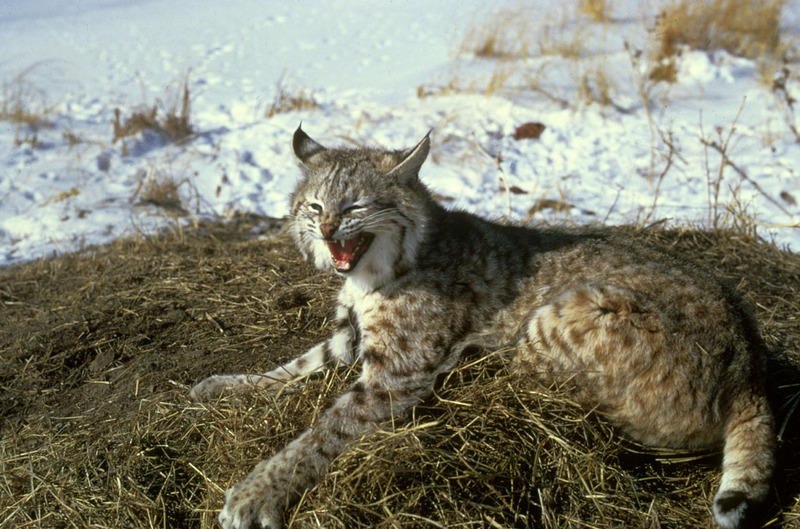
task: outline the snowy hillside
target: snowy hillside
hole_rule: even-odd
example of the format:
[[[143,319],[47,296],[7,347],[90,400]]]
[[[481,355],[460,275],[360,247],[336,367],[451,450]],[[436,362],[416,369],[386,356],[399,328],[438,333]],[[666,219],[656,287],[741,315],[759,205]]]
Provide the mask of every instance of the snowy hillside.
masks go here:
[[[547,222],[651,223],[728,225],[753,216],[761,236],[800,251],[800,146],[793,105],[800,92],[794,63],[767,68],[759,59],[737,57],[724,51],[682,50],[675,60],[675,83],[655,82],[649,78],[648,50],[658,6],[645,8],[633,0],[612,2],[605,20],[595,21],[576,2],[554,8],[551,2],[359,1],[250,2],[237,0],[225,3],[92,0],[77,5],[57,0],[6,0],[0,7],[0,37],[3,43],[0,83],[0,266],[205,216],[223,218],[242,212],[277,217],[287,214],[286,199],[298,176],[288,143],[299,122],[312,137],[328,144],[355,142],[396,148],[411,147],[431,128],[434,147],[421,177],[447,204],[495,216]],[[538,46],[533,52],[490,56],[464,44],[497,21],[504,9],[517,17],[499,28],[509,33],[522,27],[516,42]],[[799,8],[787,2],[780,24],[783,34],[796,39]],[[540,138],[514,139],[515,129],[528,121],[545,125]],[[189,134],[171,135],[175,125],[168,118],[182,115],[191,127]]]

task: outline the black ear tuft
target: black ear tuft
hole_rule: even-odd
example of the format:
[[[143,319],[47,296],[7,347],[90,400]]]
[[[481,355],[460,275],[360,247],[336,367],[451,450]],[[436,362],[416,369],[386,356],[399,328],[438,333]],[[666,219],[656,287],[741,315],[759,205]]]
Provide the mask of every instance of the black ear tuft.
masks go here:
[[[313,140],[302,130],[302,123],[294,133],[292,141],[292,149],[295,156],[302,165],[307,167],[313,165],[310,158],[326,150],[326,148]]]
[[[402,179],[411,178],[417,178],[420,169],[427,157],[430,149],[430,136],[432,131],[429,131],[423,139],[413,148],[403,153],[403,158],[397,166],[389,172],[387,176],[394,176]]]

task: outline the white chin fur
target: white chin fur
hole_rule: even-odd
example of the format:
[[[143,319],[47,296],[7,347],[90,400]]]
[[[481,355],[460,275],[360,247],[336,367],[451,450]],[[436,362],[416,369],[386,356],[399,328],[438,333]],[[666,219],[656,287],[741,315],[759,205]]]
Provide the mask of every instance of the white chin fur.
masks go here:
[[[331,255],[326,242],[320,239],[314,239],[311,244],[311,252],[314,264],[318,269],[325,271],[332,270],[334,269],[332,264]]]
[[[368,250],[362,257],[356,267],[350,275],[357,275],[362,277],[366,280],[368,276],[373,276],[376,281],[383,279],[390,279],[393,274],[400,250],[394,241],[394,237],[384,234],[376,234]]]
[[[395,270],[395,265],[399,257],[400,250],[394,242],[394,237],[390,234],[376,234],[369,248],[360,259],[354,269],[346,273],[341,274],[349,281],[365,290],[372,291],[392,280]],[[328,269],[332,268],[330,256],[325,246],[326,262]],[[315,251],[315,257],[319,259],[318,255]]]

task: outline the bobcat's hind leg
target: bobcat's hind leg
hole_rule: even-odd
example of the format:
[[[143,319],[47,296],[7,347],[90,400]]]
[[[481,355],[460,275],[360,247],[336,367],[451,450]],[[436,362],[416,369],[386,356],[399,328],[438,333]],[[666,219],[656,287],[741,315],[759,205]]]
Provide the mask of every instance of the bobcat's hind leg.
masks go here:
[[[698,408],[699,396],[690,390],[692,383],[705,384],[709,392],[718,381],[712,374],[713,369],[684,351],[693,344],[673,331],[666,332],[662,312],[642,294],[630,290],[606,286],[584,286],[570,290],[535,311],[527,327],[528,346],[520,351],[521,361],[530,363],[533,370],[550,373],[556,379],[573,380],[569,388],[582,402],[602,408],[627,435],[645,444],[664,447],[711,446],[724,438],[724,447],[721,484],[712,504],[716,522],[725,529],[742,529],[753,519],[754,509],[766,499],[774,469],[776,444],[773,414],[757,379],[746,378],[723,414],[722,419],[714,422],[717,412]],[[676,343],[685,349],[675,350]]]
[[[216,375],[207,378],[192,387],[189,397],[195,400],[209,400],[227,391],[240,392],[255,388],[271,388],[278,389],[287,383],[299,377],[325,369],[330,369],[340,363],[353,363],[356,333],[349,320],[347,308],[339,307],[337,312],[336,331],[331,338],[314,346],[304,354],[285,364],[266,373],[258,374]]]
[[[762,503],[766,498],[775,465],[776,440],[772,413],[766,398],[762,395],[753,394],[737,399],[732,406],[728,421],[727,433],[723,453],[722,477],[719,489],[714,499],[713,509],[717,524],[726,529],[744,527],[751,517],[753,509]]]
[[[610,383],[621,384],[627,369],[648,361],[648,357],[663,343],[663,327],[650,304],[640,293],[626,289],[609,286],[584,285],[567,291],[534,312],[527,324],[526,343],[527,347],[520,350],[518,361],[524,364],[528,362],[535,371],[564,375],[567,379],[571,375],[589,374],[599,383]]]

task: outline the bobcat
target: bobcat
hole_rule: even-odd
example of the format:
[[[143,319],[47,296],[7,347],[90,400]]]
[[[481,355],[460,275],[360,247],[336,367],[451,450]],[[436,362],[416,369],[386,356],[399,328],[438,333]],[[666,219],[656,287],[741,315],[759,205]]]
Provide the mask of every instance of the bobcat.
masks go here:
[[[603,411],[628,437],[653,446],[684,448],[724,445],[721,483],[712,505],[717,524],[725,528],[742,527],[768,492],[775,463],[774,419],[764,391],[765,348],[754,319],[741,299],[708,273],[674,256],[604,231],[529,228],[494,223],[465,212],[444,210],[418,177],[430,147],[429,134],[411,150],[395,151],[322,147],[298,127],[291,144],[303,176],[291,197],[290,232],[301,252],[321,269],[332,269],[346,279],[339,295],[333,336],[287,364],[263,375],[211,376],[192,388],[192,398],[210,398],[227,389],[241,390],[254,386],[277,387],[298,376],[361,359],[362,371],[356,382],[321,416],[315,425],[228,490],[219,520],[224,528],[281,527],[283,509],[316,483],[331,461],[353,440],[428,396],[438,375],[453,368],[465,348],[476,343],[485,348],[515,347],[516,364],[546,382],[564,382],[576,400]]]

